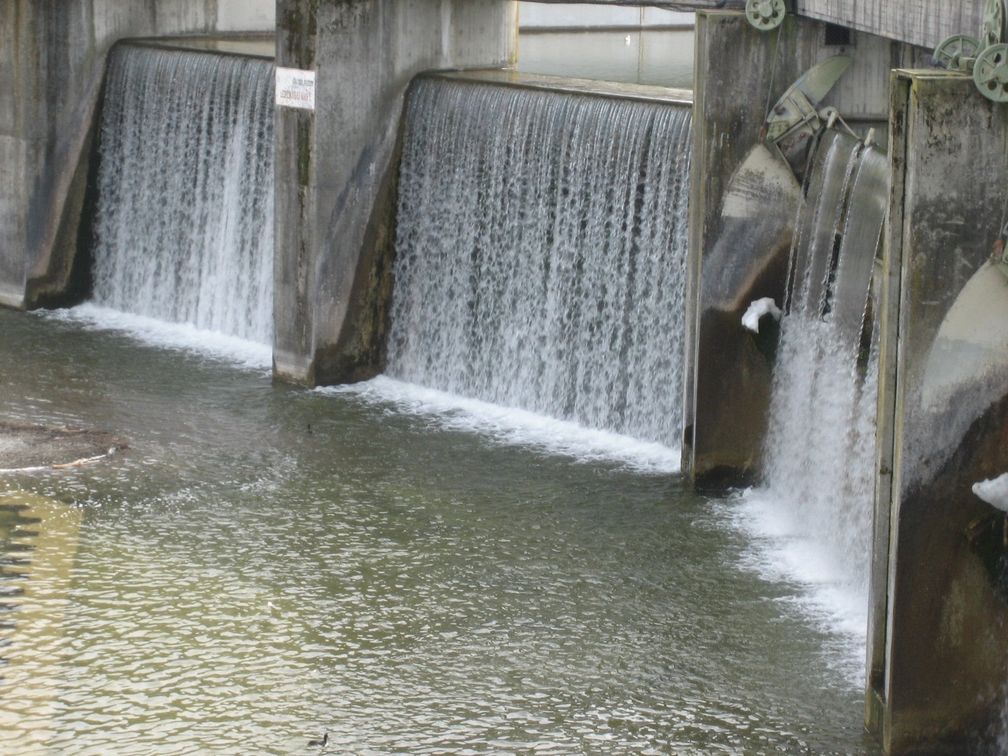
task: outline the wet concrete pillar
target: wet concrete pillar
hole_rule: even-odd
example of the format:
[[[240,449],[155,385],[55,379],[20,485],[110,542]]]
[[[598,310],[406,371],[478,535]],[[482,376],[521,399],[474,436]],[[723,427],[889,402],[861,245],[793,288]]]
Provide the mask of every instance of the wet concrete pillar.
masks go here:
[[[1008,676],[1008,536],[1004,514],[972,493],[972,484],[1008,472],[1008,276],[988,259],[1008,212],[1008,112],[978,94],[970,77],[932,70],[894,71],[892,82],[891,162],[892,176],[890,215],[884,246],[875,535],[868,659],[867,724],[890,752],[999,752],[1007,746]]]
[[[423,70],[501,66],[512,61],[516,42],[516,8],[513,0],[277,0],[277,66],[315,73],[315,110],[280,107],[277,114],[274,370],[279,379],[312,385],[363,380],[376,374],[383,366],[394,247],[397,160],[403,97],[412,78]]]
[[[30,197],[29,187],[36,182],[43,141],[40,135],[33,136],[27,124],[32,120],[29,104],[34,100],[27,94],[40,80],[43,62],[35,42],[39,34],[38,15],[26,0],[13,0],[0,7],[0,79],[6,83],[0,90],[0,306],[22,307],[24,299],[27,258],[27,232]]]
[[[760,473],[771,387],[773,349],[741,327],[742,316],[752,301],[769,296],[781,305],[800,188],[785,165],[760,145],[760,131],[768,109],[801,74],[828,57],[846,53],[854,59],[849,70],[822,104],[836,106],[850,125],[862,131],[874,127],[884,134],[888,113],[889,72],[893,65],[915,60],[920,53],[910,46],[855,31],[826,34],[826,24],[789,15],[779,31],[764,33],[751,27],[741,12],[711,11],[697,13],[695,105],[690,210],[689,281],[687,291],[687,363],[684,405],[683,471],[698,485],[735,485],[756,479]]]

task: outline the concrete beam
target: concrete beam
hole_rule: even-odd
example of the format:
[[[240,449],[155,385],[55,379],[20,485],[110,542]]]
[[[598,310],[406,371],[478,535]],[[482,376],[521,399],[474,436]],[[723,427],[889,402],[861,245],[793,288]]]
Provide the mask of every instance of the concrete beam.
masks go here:
[[[282,379],[309,384],[337,383],[369,378],[382,368],[393,255],[399,125],[406,90],[414,75],[429,69],[500,66],[511,62],[515,47],[516,4],[510,0],[363,0],[359,2],[334,2],[330,0],[277,0],[278,66],[317,71],[316,112],[281,108],[277,115],[275,301],[275,374]]]
[[[1008,472],[1008,281],[1008,277],[987,262],[1005,215],[1004,177],[1008,174],[1008,125],[1003,108],[981,97],[968,76],[931,71],[895,71],[893,77],[891,143],[892,194],[885,242],[877,460],[876,524],[869,637],[868,726],[883,739],[887,752],[994,752],[1008,685],[1008,559],[1005,516],[971,493],[972,483]]]
[[[663,9],[626,6],[588,6],[581,4],[546,4],[534,2],[519,2],[519,19],[522,32],[556,30],[623,29],[692,27],[694,14]]]
[[[695,108],[690,211],[690,279],[687,298],[687,374],[684,405],[683,469],[698,483],[734,483],[759,476],[771,377],[768,356],[741,326],[741,317],[750,301],[769,296],[781,303],[795,207],[781,207],[787,193],[775,195],[768,210],[753,214],[749,226],[739,220],[732,207],[726,208],[726,194],[756,145],[767,110],[794,80],[818,62],[841,53],[852,53],[854,64],[825,102],[837,107],[849,122],[880,127],[887,121],[889,69],[900,61],[914,61],[923,56],[919,50],[871,35],[854,33],[851,48],[825,45],[825,24],[790,15],[780,34],[763,34],[750,27],[742,13],[714,11],[697,13],[696,58]],[[739,194],[764,192],[766,188],[740,188]]]
[[[799,14],[811,19],[836,24],[860,31],[917,46],[933,49],[946,38],[954,34],[977,36],[982,20],[986,0],[961,0],[955,3],[944,0],[794,0],[788,3]],[[580,5],[642,5],[683,11],[736,10],[745,8],[745,0],[652,0],[642,3],[635,0],[580,0]],[[568,0],[532,0],[541,3],[563,3]]]
[[[574,3],[569,0],[526,0],[530,2],[549,4],[598,5],[623,6],[643,6],[660,8],[679,11],[691,11],[745,9],[746,0],[643,0],[581,0]]]
[[[946,38],[954,34],[978,35],[986,0],[959,0],[953,3],[946,0],[796,0],[797,12],[811,18],[844,26],[915,45],[933,49]]]

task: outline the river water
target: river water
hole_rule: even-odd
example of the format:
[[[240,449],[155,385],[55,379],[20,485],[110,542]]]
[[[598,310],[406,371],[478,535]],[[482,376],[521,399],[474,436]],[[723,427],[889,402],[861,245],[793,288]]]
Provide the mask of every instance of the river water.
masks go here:
[[[675,474],[641,472],[628,464],[547,452],[503,436],[463,429],[381,398],[382,392],[322,392],[272,385],[267,370],[141,343],[131,336],[65,319],[0,311],[0,418],[111,429],[130,445],[107,463],[60,472],[0,477],[0,544],[4,579],[0,581],[0,677],[0,752],[100,753],[293,752],[327,730],[336,751],[458,752],[470,749],[555,752],[862,752],[872,747],[862,734],[860,687],[847,673],[852,650],[800,610],[801,586],[765,579],[754,566],[754,545],[736,523],[740,502],[709,500],[686,491]]]

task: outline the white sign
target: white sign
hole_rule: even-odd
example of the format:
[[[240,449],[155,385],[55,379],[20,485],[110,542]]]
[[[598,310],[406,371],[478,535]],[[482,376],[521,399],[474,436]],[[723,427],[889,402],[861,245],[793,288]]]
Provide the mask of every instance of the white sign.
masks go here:
[[[315,87],[316,75],[315,71],[311,71],[278,67],[276,71],[276,106],[315,110]]]

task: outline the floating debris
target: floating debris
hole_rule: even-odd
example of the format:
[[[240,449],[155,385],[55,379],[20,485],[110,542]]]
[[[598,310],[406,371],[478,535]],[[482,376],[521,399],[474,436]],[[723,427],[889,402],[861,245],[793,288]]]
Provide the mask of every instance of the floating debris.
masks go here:
[[[69,427],[54,427],[0,422],[0,474],[31,473],[75,468],[99,462],[126,448],[126,444],[108,432]]]

